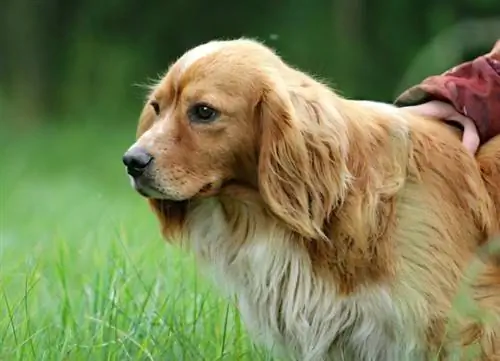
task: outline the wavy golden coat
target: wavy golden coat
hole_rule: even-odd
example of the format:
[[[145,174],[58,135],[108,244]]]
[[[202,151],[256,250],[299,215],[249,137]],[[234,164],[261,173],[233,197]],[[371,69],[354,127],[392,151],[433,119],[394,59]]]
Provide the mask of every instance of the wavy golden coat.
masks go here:
[[[343,360],[385,361],[448,360],[465,346],[476,346],[474,360],[500,360],[500,268],[493,258],[481,252],[481,247],[499,231],[500,180],[500,136],[484,145],[475,159],[466,152],[456,134],[441,122],[418,117],[391,105],[345,99],[316,79],[288,65],[270,49],[251,39],[208,42],[191,50],[178,59],[151,92],[140,117],[136,146],[148,151],[153,159],[143,174],[133,179],[134,187],[148,198],[159,219],[165,238],[195,252],[201,262],[210,269],[227,292],[236,295],[242,317],[255,339],[279,350],[291,359],[306,361]]]

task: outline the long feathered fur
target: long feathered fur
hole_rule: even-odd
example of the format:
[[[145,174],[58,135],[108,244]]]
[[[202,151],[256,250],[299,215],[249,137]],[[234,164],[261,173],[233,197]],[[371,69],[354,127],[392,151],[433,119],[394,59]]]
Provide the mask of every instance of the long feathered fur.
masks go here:
[[[426,360],[435,355],[442,360],[449,359],[456,346],[479,345],[481,353],[474,360],[492,361],[500,359],[500,269],[491,258],[479,258],[478,247],[498,231],[500,195],[500,137],[495,138],[482,148],[476,161],[464,150],[455,134],[439,122],[420,118],[388,105],[348,100],[339,96],[322,83],[288,66],[267,48],[248,39],[228,43],[228,53],[218,58],[210,58],[210,65],[224,67],[235,84],[243,69],[252,76],[252,94],[258,137],[246,139],[251,133],[241,132],[241,142],[255,144],[245,159],[256,159],[244,167],[254,170],[257,183],[229,183],[215,196],[184,201],[150,200],[168,240],[181,239],[216,276],[229,293],[237,296],[242,317],[256,339],[279,349],[292,359],[311,361],[347,359],[397,361]],[[464,285],[469,291],[466,295],[474,305],[489,316],[484,321],[471,309],[454,314],[453,306]],[[146,109],[141,116],[138,137],[151,127],[151,112]],[[475,266],[473,276],[468,273],[471,266]]]

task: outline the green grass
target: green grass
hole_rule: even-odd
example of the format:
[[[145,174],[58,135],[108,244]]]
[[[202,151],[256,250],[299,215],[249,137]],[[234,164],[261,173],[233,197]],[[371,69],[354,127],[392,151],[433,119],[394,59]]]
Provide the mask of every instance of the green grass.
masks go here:
[[[156,221],[144,200],[132,191],[121,164],[121,155],[133,139],[134,131],[133,125],[109,129],[74,124],[73,128],[52,128],[22,136],[0,128],[0,153],[2,157],[0,184],[0,361],[32,360],[271,360],[270,355],[252,345],[231,303],[220,297],[210,280],[200,276],[191,257],[166,243],[161,239]]]

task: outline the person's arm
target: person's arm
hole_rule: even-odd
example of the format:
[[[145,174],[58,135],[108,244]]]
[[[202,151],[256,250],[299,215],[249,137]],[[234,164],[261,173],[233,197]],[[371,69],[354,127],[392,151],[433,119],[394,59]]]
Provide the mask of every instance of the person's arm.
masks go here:
[[[475,59],[457,66],[443,74],[426,78],[423,82],[407,90],[396,99],[395,104],[399,106],[410,107],[416,112],[424,115],[437,117],[446,120],[456,120],[465,127],[464,141],[468,134],[470,139],[470,128],[466,127],[467,120],[471,120],[475,125],[479,143],[483,143],[500,133],[500,39],[495,45],[491,52]]]

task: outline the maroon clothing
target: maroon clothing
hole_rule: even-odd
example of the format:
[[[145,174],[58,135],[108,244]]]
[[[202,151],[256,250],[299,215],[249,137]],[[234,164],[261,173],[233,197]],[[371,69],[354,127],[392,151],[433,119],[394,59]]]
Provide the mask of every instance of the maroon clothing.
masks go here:
[[[490,53],[455,67],[440,75],[429,77],[419,84],[407,90],[396,99],[395,103],[399,106],[417,105],[432,100],[441,100],[451,104],[460,113],[468,117],[475,122],[482,144],[500,133],[500,39]]]

